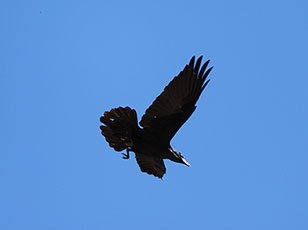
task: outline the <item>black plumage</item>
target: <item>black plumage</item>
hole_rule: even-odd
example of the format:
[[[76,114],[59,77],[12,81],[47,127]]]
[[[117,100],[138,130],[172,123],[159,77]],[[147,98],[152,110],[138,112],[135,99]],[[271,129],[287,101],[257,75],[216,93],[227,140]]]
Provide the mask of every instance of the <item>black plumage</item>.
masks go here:
[[[117,151],[121,151],[126,150],[126,154],[123,154],[127,160],[130,152],[134,152],[141,171],[162,178],[166,171],[163,159],[167,159],[190,166],[181,153],[173,149],[170,145],[170,141],[176,133],[192,114],[196,108],[196,103],[209,81],[207,78],[213,67],[208,68],[209,60],[204,63],[201,68],[202,55],[195,63],[195,57],[192,57],[189,63],[165,88],[146,111],[139,123],[141,127],[138,126],[137,114],[135,110],[128,107],[118,107],[104,113],[100,120],[103,124],[100,127],[101,131],[109,145]]]

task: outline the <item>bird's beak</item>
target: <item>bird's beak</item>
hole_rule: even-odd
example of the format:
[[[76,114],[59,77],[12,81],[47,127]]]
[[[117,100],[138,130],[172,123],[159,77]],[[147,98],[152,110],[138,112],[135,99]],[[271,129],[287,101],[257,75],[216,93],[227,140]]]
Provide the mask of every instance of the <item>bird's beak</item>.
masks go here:
[[[191,166],[183,157],[182,159],[183,163],[188,166],[190,167]]]

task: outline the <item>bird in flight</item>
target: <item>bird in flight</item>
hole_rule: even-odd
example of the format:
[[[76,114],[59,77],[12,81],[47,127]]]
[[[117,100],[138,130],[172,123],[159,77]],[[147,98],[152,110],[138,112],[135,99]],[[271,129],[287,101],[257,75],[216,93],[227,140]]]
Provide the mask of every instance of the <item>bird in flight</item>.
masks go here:
[[[209,60],[201,66],[202,56],[199,57],[196,62],[194,55],[190,61],[178,75],[165,87],[163,91],[154,101],[146,111],[138,125],[137,114],[135,110],[129,107],[118,107],[105,112],[100,118],[102,125],[100,126],[101,132],[110,146],[116,151],[121,151],[126,150],[126,153],[122,153],[124,159],[129,159],[130,152],[134,152],[136,160],[142,172],[150,174],[162,179],[166,171],[164,159],[168,159],[172,161],[190,166],[182,154],[171,147],[170,142],[176,133],[192,114],[196,108],[196,103],[204,89],[209,82],[207,78],[213,67],[208,68]]]

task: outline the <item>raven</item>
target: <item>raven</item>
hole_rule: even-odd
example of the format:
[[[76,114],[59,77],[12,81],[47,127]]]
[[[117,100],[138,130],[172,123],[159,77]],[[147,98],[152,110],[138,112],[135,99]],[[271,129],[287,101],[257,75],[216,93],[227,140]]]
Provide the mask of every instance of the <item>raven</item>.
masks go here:
[[[213,67],[208,68],[209,60],[204,63],[201,68],[202,56],[200,56],[195,63],[195,57],[193,56],[190,61],[178,75],[165,87],[163,91],[155,100],[145,112],[140,122],[140,128],[138,125],[137,115],[135,110],[128,107],[122,107],[114,108],[109,111],[104,112],[103,116],[100,117],[100,121],[104,124],[100,126],[102,134],[111,147],[116,151],[121,151],[126,150],[126,153],[122,153],[124,159],[129,159],[129,152],[134,152],[136,159],[141,171],[162,179],[163,175],[167,172],[163,159],[167,159],[190,166],[181,153],[173,149],[170,144],[171,139],[192,114],[196,108],[196,103],[205,87],[210,82],[206,79]]]

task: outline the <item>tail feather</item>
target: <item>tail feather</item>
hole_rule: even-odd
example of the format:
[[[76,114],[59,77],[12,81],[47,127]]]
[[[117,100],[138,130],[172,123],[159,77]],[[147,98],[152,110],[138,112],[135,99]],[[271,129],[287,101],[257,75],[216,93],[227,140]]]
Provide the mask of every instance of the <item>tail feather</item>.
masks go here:
[[[104,113],[104,115],[100,117],[100,121],[104,124],[100,126],[103,137],[104,136],[110,147],[114,148],[117,151],[121,151],[129,147],[133,147],[133,142],[132,137],[133,133],[138,127],[137,115],[135,110],[128,107],[122,108],[124,107],[118,107]]]

